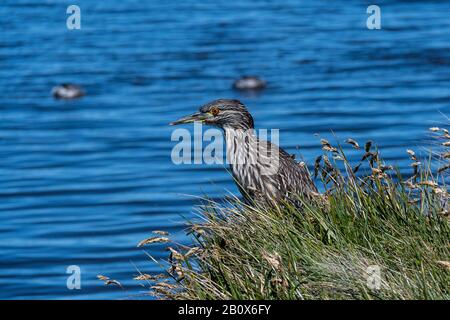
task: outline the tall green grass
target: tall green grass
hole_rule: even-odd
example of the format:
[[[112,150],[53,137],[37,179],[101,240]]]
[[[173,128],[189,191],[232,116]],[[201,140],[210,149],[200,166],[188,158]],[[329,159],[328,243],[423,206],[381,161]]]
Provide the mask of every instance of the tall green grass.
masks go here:
[[[288,203],[280,203],[276,208],[247,206],[234,197],[221,204],[207,201],[200,208],[201,221],[188,226],[195,245],[191,248],[171,246],[166,275],[172,277],[171,281],[152,280],[151,291],[161,298],[178,299],[448,299],[450,295],[450,271],[448,204],[448,195],[445,183],[449,157],[448,148],[449,135],[446,129],[431,128],[433,132],[439,133],[439,141],[444,151],[426,163],[420,163],[412,150],[407,150],[412,163],[412,176],[405,180],[400,173],[380,159],[379,153],[369,142],[361,149],[355,140],[348,140],[349,146],[361,151],[361,163],[350,164],[341,146],[334,146],[322,139],[324,154],[316,160],[314,174],[321,177],[324,192],[314,201],[303,201],[304,207],[300,211]],[[432,170],[432,163],[437,163],[440,169]]]

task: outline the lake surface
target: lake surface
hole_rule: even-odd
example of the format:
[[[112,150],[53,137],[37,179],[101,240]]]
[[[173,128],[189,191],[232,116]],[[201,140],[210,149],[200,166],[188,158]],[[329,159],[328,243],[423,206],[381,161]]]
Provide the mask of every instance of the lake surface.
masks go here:
[[[366,29],[367,1],[244,1],[232,2],[223,0],[206,3],[195,1],[86,1],[3,0],[0,9],[0,222],[0,299],[118,299],[139,298],[144,289],[131,279],[139,272],[159,273],[160,269],[136,244],[156,229],[169,231],[178,242],[190,243],[184,234],[185,219],[191,217],[197,196],[208,195],[216,200],[237,189],[221,165],[176,165],[171,162],[172,130],[167,124],[178,117],[194,111],[202,104],[217,98],[238,98],[244,102],[254,116],[257,128],[279,128],[281,145],[291,153],[301,154],[310,165],[320,153],[320,136],[333,140],[331,129],[340,141],[352,137],[362,144],[369,139],[377,142],[386,161],[399,166],[406,175],[411,171],[405,149],[425,150],[431,140],[426,128],[443,124],[450,111],[450,1],[382,1],[382,30]],[[245,74],[256,74],[268,81],[267,89],[257,95],[246,95],[231,90],[233,79]],[[67,102],[54,100],[50,93],[53,86],[65,82],[81,84],[88,94],[80,100]],[[80,5],[82,30],[66,29],[66,7],[71,4]],[[68,290],[66,269],[70,264],[81,267],[81,290]],[[121,281],[126,290],[104,285],[96,278],[97,273]],[[147,252],[159,260],[167,256],[164,244],[145,248]]]

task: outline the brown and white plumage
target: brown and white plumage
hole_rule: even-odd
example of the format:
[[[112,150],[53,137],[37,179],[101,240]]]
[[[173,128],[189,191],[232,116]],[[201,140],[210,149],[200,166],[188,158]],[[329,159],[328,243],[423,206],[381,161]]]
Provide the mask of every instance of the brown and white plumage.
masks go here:
[[[211,102],[201,107],[199,112],[171,123],[173,125],[198,121],[222,128],[225,134],[227,159],[230,164],[230,169],[241,193],[247,202],[265,205],[282,200],[289,201],[299,206],[298,201],[298,195],[310,198],[317,194],[317,190],[309,175],[306,167],[299,164],[286,152],[276,145],[258,138],[254,130],[253,118],[242,103],[238,100],[220,99]]]

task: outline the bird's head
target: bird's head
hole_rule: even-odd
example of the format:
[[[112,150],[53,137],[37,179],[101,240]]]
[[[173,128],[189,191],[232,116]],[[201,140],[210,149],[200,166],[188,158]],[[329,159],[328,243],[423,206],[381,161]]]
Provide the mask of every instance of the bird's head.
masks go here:
[[[253,118],[244,105],[239,100],[225,99],[219,99],[211,102],[200,107],[199,112],[181,118],[175,121],[170,123],[170,125],[175,125],[189,123],[198,121],[199,122],[219,127],[223,129],[239,129],[246,130],[254,128]]]

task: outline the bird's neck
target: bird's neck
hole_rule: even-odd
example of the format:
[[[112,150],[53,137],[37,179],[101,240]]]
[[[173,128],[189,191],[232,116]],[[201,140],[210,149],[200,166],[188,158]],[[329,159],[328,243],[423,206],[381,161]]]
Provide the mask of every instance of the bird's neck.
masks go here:
[[[224,130],[226,135],[229,136],[234,136],[247,135],[256,136],[255,130],[253,128],[249,129],[238,129],[230,127],[224,127],[223,130]]]
[[[252,158],[257,154],[257,137],[254,129],[244,130],[240,129],[224,128],[227,154],[227,159],[231,166],[238,165],[248,164],[252,163],[257,160]]]
[[[245,129],[247,130],[228,128],[224,128],[225,135],[225,139],[227,144],[227,149],[232,143],[237,142],[235,143],[240,142],[239,146],[246,147],[247,144],[251,142],[255,142],[257,141],[257,137],[254,129]]]
[[[240,187],[246,194],[250,195],[259,193],[267,195],[272,198],[276,198],[277,182],[277,174],[279,166],[278,159],[278,147],[269,143],[258,139],[254,130],[237,130],[225,129],[227,157],[227,161],[230,165],[231,171],[236,181]]]

